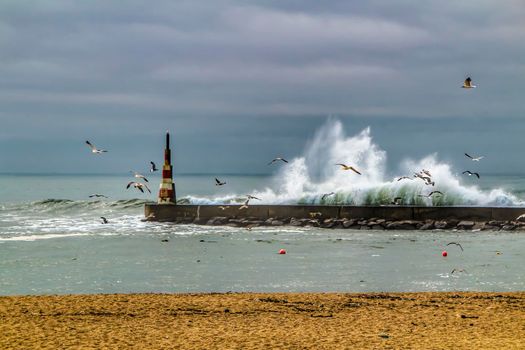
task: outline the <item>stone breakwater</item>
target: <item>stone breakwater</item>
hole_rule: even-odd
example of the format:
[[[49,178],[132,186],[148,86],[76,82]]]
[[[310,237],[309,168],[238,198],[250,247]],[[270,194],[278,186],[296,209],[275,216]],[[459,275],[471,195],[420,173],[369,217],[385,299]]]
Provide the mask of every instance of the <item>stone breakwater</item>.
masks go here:
[[[494,220],[488,221],[447,220],[399,220],[395,221],[378,218],[365,219],[365,218],[342,219],[332,218],[322,219],[286,218],[269,218],[265,220],[261,220],[255,217],[240,218],[224,217],[214,217],[209,219],[199,218],[180,218],[174,221],[175,224],[189,224],[238,227],[250,228],[255,227],[273,227],[284,226],[307,227],[316,227],[330,229],[376,230],[444,230],[497,231],[501,230],[508,231],[525,231],[525,222],[515,221],[498,221]]]

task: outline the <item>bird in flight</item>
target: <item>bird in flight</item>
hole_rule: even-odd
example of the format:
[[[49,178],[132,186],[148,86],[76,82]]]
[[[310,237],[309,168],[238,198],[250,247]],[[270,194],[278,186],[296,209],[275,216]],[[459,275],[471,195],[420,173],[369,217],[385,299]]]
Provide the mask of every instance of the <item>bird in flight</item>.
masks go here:
[[[520,215],[515,219],[516,221],[520,221],[525,219],[525,214],[522,214]]]
[[[480,176],[479,173],[475,172],[472,172],[468,170],[465,171],[461,173],[464,174],[468,174],[470,176],[475,175],[479,180]]]
[[[97,198],[101,197],[105,198],[109,198],[108,197],[102,194],[93,194],[89,195],[89,198],[97,197]]]
[[[285,159],[281,157],[276,157],[278,158],[275,158],[270,162],[266,165],[270,165],[278,161],[281,161],[287,163],[289,162]]]
[[[145,182],[149,182],[147,178],[143,175],[139,173],[134,171],[131,171],[129,172],[133,173],[135,178],[143,179]]]
[[[407,176],[402,176],[397,179],[397,181],[398,181],[405,180],[403,179],[413,180],[413,179]]]
[[[475,157],[468,155],[470,154],[464,153],[466,157],[470,158],[473,161],[479,161],[485,157],[483,156]]]
[[[224,211],[226,209],[230,208],[230,206],[218,206],[218,208]]]
[[[103,153],[108,152],[107,150],[97,149],[93,144],[88,141],[85,141],[86,144],[91,148],[91,152],[95,154],[99,154]]]
[[[352,166],[348,166],[344,164],[340,163],[338,163],[334,165],[338,165],[341,166],[341,169],[346,171],[347,170],[351,170],[360,175],[361,175],[361,173],[353,167]]]
[[[467,77],[464,82],[462,88],[468,89],[472,88],[476,88],[476,86],[474,85],[472,85],[472,79],[469,77]]]
[[[331,196],[335,194],[335,192],[329,192],[331,193],[326,193],[321,196],[321,200],[323,200],[327,197]]]
[[[442,195],[444,194],[440,191],[433,191],[431,192],[427,195],[418,194],[418,196],[423,197],[425,197],[429,198],[433,195],[435,194]]]
[[[140,182],[129,182],[126,188],[127,189],[128,189],[132,186],[137,189],[144,193],[144,187],[150,194],[151,192],[151,191],[147,186],[147,185]]]
[[[460,243],[455,242],[451,242],[449,243],[445,246],[454,245],[459,246],[462,251],[464,251],[464,250],[461,245]]]
[[[151,166],[150,167],[150,172],[153,172],[158,171],[158,170],[155,163],[152,161],[150,161]]]
[[[454,272],[468,272],[464,269],[458,269],[454,268],[451,272],[452,275]]]
[[[108,224],[109,221],[104,217],[100,217],[101,221],[102,219],[102,224]]]
[[[239,210],[246,209],[248,208],[249,200],[250,199],[247,199],[242,206],[239,207]]]
[[[215,185],[218,186],[222,186],[226,184],[226,182],[222,182],[217,178],[215,178],[215,183],[216,181]]]
[[[252,195],[248,194],[249,195],[246,195],[248,199],[249,200],[253,199],[258,200],[260,201],[261,199]]]
[[[402,197],[397,197],[393,199],[391,203],[393,205],[400,205],[401,203]]]

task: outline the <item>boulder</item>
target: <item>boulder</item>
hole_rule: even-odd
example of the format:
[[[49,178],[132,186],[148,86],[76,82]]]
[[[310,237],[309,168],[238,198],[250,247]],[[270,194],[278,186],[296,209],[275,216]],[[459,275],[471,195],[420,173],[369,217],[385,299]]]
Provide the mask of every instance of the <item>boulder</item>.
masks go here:
[[[416,229],[416,225],[411,220],[408,220],[404,221],[394,221],[390,223],[386,226],[386,229],[391,230],[412,230]]]
[[[348,219],[350,220],[344,219],[342,225],[345,228],[349,228],[355,225],[356,223],[357,222],[353,219]]]
[[[473,228],[475,224],[473,221],[460,221],[456,226],[458,229],[469,230]]]

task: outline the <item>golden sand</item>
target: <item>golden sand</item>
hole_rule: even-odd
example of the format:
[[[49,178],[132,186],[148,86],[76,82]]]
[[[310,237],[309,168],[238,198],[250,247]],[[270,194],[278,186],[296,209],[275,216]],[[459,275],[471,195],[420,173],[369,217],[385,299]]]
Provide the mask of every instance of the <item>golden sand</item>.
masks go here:
[[[525,349],[525,292],[511,293],[389,293],[383,294],[289,293],[253,294],[249,293],[231,294],[144,294],[0,297],[0,349],[257,349]]]

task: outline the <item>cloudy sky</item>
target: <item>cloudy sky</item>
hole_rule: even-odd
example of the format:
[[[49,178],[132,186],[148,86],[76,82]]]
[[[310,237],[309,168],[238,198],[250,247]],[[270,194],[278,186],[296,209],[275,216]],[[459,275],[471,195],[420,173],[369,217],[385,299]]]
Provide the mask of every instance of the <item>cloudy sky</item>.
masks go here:
[[[340,118],[350,135],[369,125],[375,140],[387,152],[391,166],[406,156],[417,157],[436,152],[444,159],[458,163],[464,151],[487,154],[487,172],[525,172],[525,163],[520,155],[524,145],[525,123],[524,83],[525,79],[525,3],[521,0],[406,1],[300,0],[250,1],[245,0],[183,1],[166,0],[140,1],[3,0],[0,5],[0,172],[125,172],[162,157],[162,133],[168,128],[174,133],[178,172],[266,173],[266,161],[275,155],[298,156],[315,131],[329,116]],[[83,143],[86,139],[111,150],[111,155],[95,162]],[[466,76],[471,75],[478,88],[469,92],[459,87]]]

